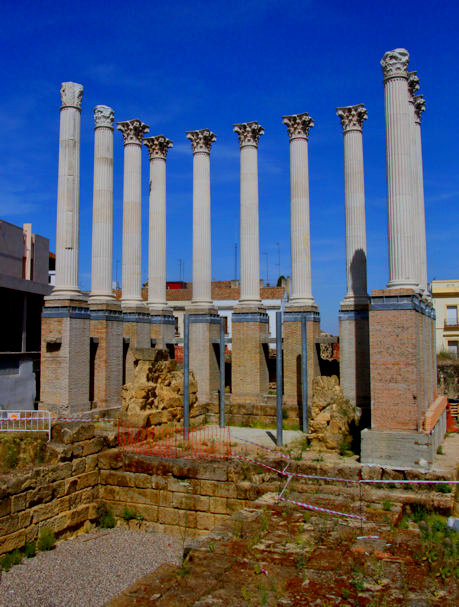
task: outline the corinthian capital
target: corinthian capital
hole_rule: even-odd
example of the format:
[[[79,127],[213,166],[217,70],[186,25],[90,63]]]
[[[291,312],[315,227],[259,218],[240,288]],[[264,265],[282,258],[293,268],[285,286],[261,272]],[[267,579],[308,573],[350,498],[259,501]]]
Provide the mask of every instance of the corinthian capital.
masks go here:
[[[114,110],[108,106],[102,105],[97,105],[94,109],[95,128],[102,127],[107,127],[113,129],[114,115]]]
[[[423,95],[422,94],[414,97],[414,103],[416,122],[421,123],[421,116],[424,111],[425,111],[425,107],[426,103]]]
[[[397,77],[407,77],[407,71],[409,59],[409,54],[407,50],[402,48],[398,48],[391,51],[386,52],[381,61],[382,70],[385,78],[386,79]]]
[[[314,126],[314,122],[308,113],[302,113],[300,114],[287,116],[283,116],[282,121],[287,127],[290,141],[293,139],[298,138],[308,139],[310,129]]]
[[[420,81],[416,71],[411,71],[413,72],[408,72],[408,88],[411,99],[412,101],[414,98],[415,94],[420,88]]]
[[[83,86],[80,84],[72,82],[62,82],[60,91],[62,107],[72,107],[81,110],[81,104],[83,96]]]
[[[208,129],[200,129],[202,130],[190,131],[186,132],[186,136],[191,142],[193,154],[200,153],[205,153],[210,154],[211,144],[216,141],[216,135]]]
[[[257,147],[258,145],[259,137],[264,134],[264,128],[257,122],[254,121],[252,122],[237,124],[233,125],[233,131],[237,133],[239,138],[240,147],[251,145]]]
[[[363,104],[359,104],[357,105],[337,108],[337,116],[339,116],[343,130],[343,133],[354,130],[362,131],[364,119],[365,121],[368,116],[367,111]]]
[[[166,160],[168,149],[173,147],[172,141],[168,139],[163,135],[157,135],[157,136],[146,138],[142,141],[147,148],[149,153],[150,160],[161,159]]]
[[[138,119],[132,119],[132,120],[120,122],[117,123],[117,129],[121,131],[122,135],[123,135],[124,145],[131,144],[137,144],[141,146],[144,134],[149,132],[149,126],[142,122]]]

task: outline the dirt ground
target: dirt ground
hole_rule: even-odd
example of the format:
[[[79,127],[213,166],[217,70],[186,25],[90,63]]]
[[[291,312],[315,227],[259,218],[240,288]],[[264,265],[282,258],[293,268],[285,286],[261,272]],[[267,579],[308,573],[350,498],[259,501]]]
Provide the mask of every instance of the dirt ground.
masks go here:
[[[315,514],[286,502],[278,502],[275,494],[269,494],[260,499],[255,507],[238,512],[213,532],[189,543],[184,539],[184,558],[181,567],[164,566],[142,578],[110,603],[107,607],[219,607],[283,606],[287,607],[340,605],[349,607],[458,605],[458,534],[448,530],[444,519],[421,508],[404,514],[385,512],[384,522],[367,522]]]

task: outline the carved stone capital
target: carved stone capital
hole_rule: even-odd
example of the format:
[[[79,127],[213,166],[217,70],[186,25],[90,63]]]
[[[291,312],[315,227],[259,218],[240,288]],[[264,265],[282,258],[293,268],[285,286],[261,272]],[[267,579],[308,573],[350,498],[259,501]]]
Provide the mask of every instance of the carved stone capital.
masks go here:
[[[168,149],[173,147],[172,141],[168,139],[163,135],[157,135],[157,136],[146,138],[142,141],[147,148],[149,153],[150,160],[161,159],[166,160]]]
[[[308,113],[301,113],[301,114],[286,116],[282,116],[282,122],[287,126],[290,142],[292,139],[299,138],[308,139],[310,129],[314,126],[314,122],[312,118]]]
[[[81,106],[83,95],[83,86],[80,84],[72,82],[62,82],[60,91],[61,99],[61,107],[72,107],[81,110]]]
[[[402,48],[398,48],[393,50],[386,52],[381,61],[382,70],[384,75],[384,79],[388,79],[398,77],[402,77],[407,78],[407,73],[409,58],[409,54],[407,50]]]
[[[421,116],[424,111],[425,111],[425,107],[426,103],[423,95],[422,94],[414,97],[414,101],[415,117],[416,122],[420,124],[421,122]]]
[[[233,125],[233,131],[238,134],[240,147],[247,146],[253,146],[258,147],[259,137],[264,134],[264,129],[258,122],[254,121],[252,122],[237,124]]]
[[[408,72],[408,88],[411,99],[412,101],[414,98],[415,94],[420,88],[420,81],[416,71],[411,71],[413,72]]]
[[[142,122],[138,119],[132,119],[132,120],[120,122],[117,123],[117,129],[121,131],[122,135],[123,135],[124,145],[131,144],[137,144],[141,146],[144,134],[149,132],[149,126]]]
[[[102,105],[97,105],[94,109],[95,128],[102,127],[107,127],[113,129],[114,117],[114,110],[108,106]]]
[[[210,154],[211,145],[216,141],[216,136],[213,132],[208,129],[200,129],[202,130],[190,131],[186,132],[186,136],[191,142],[193,154],[200,153],[205,153]]]
[[[343,130],[343,133],[354,130],[362,131],[364,119],[365,121],[368,117],[367,110],[362,103],[357,105],[337,108],[337,116],[339,116]]]

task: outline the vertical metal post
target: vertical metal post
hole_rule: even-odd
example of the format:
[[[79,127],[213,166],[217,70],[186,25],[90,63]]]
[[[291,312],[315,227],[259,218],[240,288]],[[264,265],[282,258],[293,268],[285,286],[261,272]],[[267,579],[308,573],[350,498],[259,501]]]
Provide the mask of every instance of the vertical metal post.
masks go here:
[[[224,330],[225,318],[221,316],[220,321],[220,350],[219,354],[220,362],[219,360],[220,368],[220,383],[219,406],[219,414],[220,418],[219,424],[221,428],[225,427],[225,332]]]
[[[302,353],[301,358],[301,369],[302,391],[302,429],[306,434],[308,431],[308,380],[307,357],[307,331],[306,318],[303,314],[301,321],[301,349]]]
[[[276,314],[276,398],[277,428],[276,441],[278,446],[283,446],[282,412],[283,381],[282,356],[282,314],[279,310]]]
[[[184,386],[184,438],[187,439],[188,437],[189,425],[189,314],[185,314],[184,317]]]

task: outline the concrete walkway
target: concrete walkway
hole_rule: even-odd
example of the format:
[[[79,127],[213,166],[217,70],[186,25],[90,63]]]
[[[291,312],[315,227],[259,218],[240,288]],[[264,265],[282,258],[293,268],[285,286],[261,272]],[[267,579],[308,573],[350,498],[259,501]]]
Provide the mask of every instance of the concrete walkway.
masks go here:
[[[276,429],[265,430],[267,429],[231,426],[230,428],[231,436],[231,441],[243,443],[246,440],[254,442],[265,447],[274,448],[276,447]],[[291,442],[305,436],[303,432],[290,430],[283,430],[283,446],[287,445]],[[245,439],[238,442],[238,438]]]

